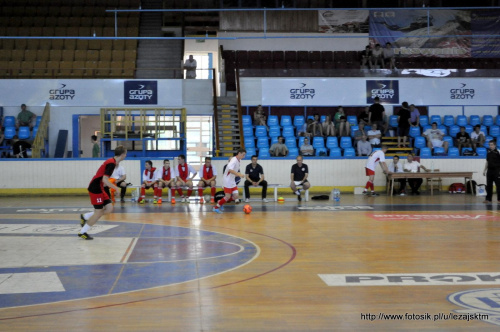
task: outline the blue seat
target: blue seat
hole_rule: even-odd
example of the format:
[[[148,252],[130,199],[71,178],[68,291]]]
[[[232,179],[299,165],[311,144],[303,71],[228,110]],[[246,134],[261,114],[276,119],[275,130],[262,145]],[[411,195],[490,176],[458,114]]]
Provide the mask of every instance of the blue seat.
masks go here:
[[[296,141],[295,137],[286,137],[285,140],[285,144],[289,150],[293,148],[297,148]]]
[[[321,123],[325,122],[326,118],[326,115],[321,115],[320,118],[320,123]]]
[[[500,135],[500,127],[496,125],[492,125],[489,129],[489,135],[491,136],[495,136],[495,137]]]
[[[458,115],[456,119],[456,125],[460,127],[463,126],[465,127],[468,123],[467,122],[467,117],[463,115]]]
[[[268,139],[263,137],[259,137],[257,140],[257,148],[261,149],[262,148],[267,148],[269,147],[269,143]]]
[[[354,157],[356,156],[354,148],[350,147],[344,149],[344,157]]]
[[[488,135],[485,137],[485,141],[484,146],[485,148],[489,148],[489,143],[493,138],[494,137]]]
[[[430,123],[432,126],[432,123],[437,123],[438,127],[439,126],[442,124],[441,121],[441,116],[437,115],[432,115],[430,119]]]
[[[443,141],[449,142],[448,143],[448,147],[453,147],[453,138],[450,136],[445,136],[443,137]]]
[[[424,126],[422,129],[422,133],[423,133],[427,130],[432,128],[432,126],[428,125],[429,126]]]
[[[338,138],[336,137],[327,137],[326,142],[326,146],[329,150],[330,149],[339,147],[338,142]]]
[[[442,147],[437,147],[435,148],[434,149],[434,155],[444,155],[445,151],[446,150]]]
[[[281,136],[281,130],[279,126],[273,126],[269,128],[269,137],[277,137]]]
[[[465,126],[465,130],[469,135],[471,134],[473,130],[473,126],[471,125],[467,125]]]
[[[427,147],[425,147],[420,149],[420,157],[423,158],[428,158],[432,156],[431,151],[431,149]]]
[[[466,147],[461,149],[463,150],[461,151],[462,153],[462,157],[464,154],[464,152],[468,151],[472,152],[474,150],[471,148]]]
[[[341,149],[338,147],[334,147],[330,149],[330,157],[339,157],[343,156],[341,154]]]
[[[250,115],[242,115],[242,122],[243,126],[252,126],[252,119]]]
[[[280,125],[284,127],[285,126],[292,126],[292,121],[291,116],[287,115],[283,115],[281,116]]]
[[[18,135],[19,139],[23,140],[25,139],[29,139],[31,135],[30,128],[27,126],[23,126],[19,128]]]
[[[253,147],[245,147],[246,151],[247,151],[246,156],[250,157],[254,155],[257,155],[256,149]]]
[[[497,115],[496,117],[495,124],[499,126],[500,126],[500,115]]]
[[[7,128],[8,127],[15,127],[16,123],[15,117],[13,116],[5,116],[4,118],[3,127]]]
[[[278,137],[271,137],[271,140],[270,145],[277,143],[278,143]]]
[[[352,129],[352,126],[356,126],[358,125],[358,121],[356,116],[350,115],[351,116],[347,116],[347,121],[351,126]]]
[[[481,123],[480,121],[480,117],[477,115],[471,115],[469,118],[469,124],[472,126],[474,126]]]
[[[255,136],[258,137],[267,137],[267,130],[266,126],[256,126],[255,132]]]
[[[340,147],[344,149],[353,147],[352,146],[352,141],[350,137],[343,136],[340,140]]]
[[[243,126],[243,136],[246,137],[253,137],[253,128],[250,126]]]
[[[12,139],[16,134],[16,128],[12,126],[8,126],[10,127],[5,127],[4,134],[4,138],[7,139]]]
[[[425,137],[421,136],[416,136],[414,142],[414,147],[417,148],[421,148],[426,147],[426,141]]]
[[[460,131],[460,127],[458,125],[454,125],[449,128],[449,135],[454,138],[456,137],[456,136]]]
[[[304,136],[300,136],[298,140],[298,146],[299,148],[303,145],[305,137]]]
[[[420,115],[419,118],[419,122],[420,126],[425,127],[423,126],[428,126],[429,124],[429,117],[425,115]]]
[[[487,149],[484,147],[478,147],[477,149],[476,147],[476,152],[478,156],[482,157],[486,157],[487,153]]]
[[[395,128],[399,127],[398,126],[398,116],[396,115],[391,115],[389,119],[389,126]]]
[[[483,118],[483,125],[487,126],[488,127],[492,127],[490,126],[494,125],[493,117],[490,115],[484,115]]]
[[[32,136],[33,139],[36,138],[37,132],[39,127],[37,126],[36,125],[33,129]]]
[[[444,118],[443,124],[448,127],[449,127],[453,126],[455,121],[454,122],[454,117],[451,115],[445,115]]]
[[[269,127],[274,126],[279,126],[278,116],[276,115],[269,115],[269,116],[267,120],[267,124]]]
[[[42,116],[37,116],[36,118],[36,122],[35,126],[39,127],[38,126],[40,125],[42,118]]]
[[[484,132],[486,136],[487,132],[487,127],[483,125],[480,126],[480,131]]]
[[[290,148],[289,151],[288,157],[296,158],[299,154],[299,150],[296,148]]]
[[[305,121],[305,120],[304,116],[300,115],[296,115],[298,116],[294,116],[293,122],[293,126],[300,129],[304,125]]]
[[[320,148],[324,148],[325,146],[323,137],[314,137],[313,140],[313,144],[312,144],[315,149]]]
[[[450,147],[448,150],[448,156],[453,157],[458,157],[459,155],[459,151],[457,147]]]
[[[439,129],[444,132],[445,135],[449,134],[448,133],[448,128],[446,126],[442,125],[441,125],[437,127],[439,128],[437,129]]]
[[[353,137],[354,137],[354,134],[357,133],[355,132],[359,130],[359,126],[357,125],[353,125],[355,126],[351,126],[350,129],[350,136]]]
[[[416,138],[420,136],[421,136],[420,127],[410,127],[409,136],[412,137]]]
[[[327,149],[323,147],[321,148],[317,148],[316,151],[315,155],[318,156],[327,156]]]
[[[269,152],[269,148],[260,148],[259,151],[259,158],[269,158],[270,156]]]
[[[311,119],[314,120],[314,116],[312,115],[308,115],[307,118],[307,120]]]
[[[245,148],[253,148],[255,147],[255,143],[253,138],[244,138],[244,142]]]
[[[292,126],[285,126],[287,127],[283,127],[282,134],[285,138],[288,137],[295,137],[294,131],[294,127]]]

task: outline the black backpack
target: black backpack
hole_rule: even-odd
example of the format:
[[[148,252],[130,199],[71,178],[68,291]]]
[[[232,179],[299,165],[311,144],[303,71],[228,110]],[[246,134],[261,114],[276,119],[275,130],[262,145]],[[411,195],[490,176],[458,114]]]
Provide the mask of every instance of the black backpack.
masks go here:
[[[466,182],[466,192],[467,194],[471,194],[475,195],[476,193],[476,189],[477,185],[476,181],[472,180],[470,180]],[[471,193],[471,189],[472,187],[472,191]]]
[[[220,191],[216,192],[216,193],[214,197],[215,202],[217,202],[225,196],[225,195],[224,191]]]

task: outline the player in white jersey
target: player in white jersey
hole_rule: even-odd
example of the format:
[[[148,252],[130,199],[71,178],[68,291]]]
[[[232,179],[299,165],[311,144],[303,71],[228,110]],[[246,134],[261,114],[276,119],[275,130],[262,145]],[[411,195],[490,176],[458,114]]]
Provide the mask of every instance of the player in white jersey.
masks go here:
[[[223,185],[225,196],[217,202],[217,205],[213,208],[213,212],[222,213],[223,209],[223,204],[238,199],[238,190],[235,178],[238,177],[244,178],[245,175],[239,172],[240,166],[240,161],[244,158],[246,154],[246,149],[240,148],[237,153],[235,157],[233,157],[227,166],[223,176]]]
[[[380,194],[375,193],[373,183],[375,175],[375,171],[377,164],[381,163],[380,164],[383,170],[384,174],[388,174],[390,173],[387,166],[385,162],[385,154],[388,148],[386,145],[382,145],[381,151],[380,149],[371,153],[368,159],[367,163],[365,167],[366,174],[369,178],[366,184],[365,188],[363,192],[364,195],[368,195],[368,189],[371,189],[371,196],[377,196]]]

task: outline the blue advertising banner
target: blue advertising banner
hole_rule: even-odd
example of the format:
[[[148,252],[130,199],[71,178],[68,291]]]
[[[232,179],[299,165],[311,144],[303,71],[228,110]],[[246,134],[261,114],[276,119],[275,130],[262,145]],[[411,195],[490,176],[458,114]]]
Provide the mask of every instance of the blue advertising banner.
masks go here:
[[[124,81],[124,105],[158,105],[158,94],[157,81]]]
[[[395,80],[366,80],[366,103],[370,104],[374,103],[374,100],[377,96],[380,100],[380,103],[395,104],[399,104],[399,81]]]
[[[471,26],[473,35],[500,35],[500,10],[473,10],[471,16]],[[490,58],[488,57],[496,58],[500,57],[500,38],[488,37],[473,37],[471,43],[471,49],[472,57],[479,58]]]

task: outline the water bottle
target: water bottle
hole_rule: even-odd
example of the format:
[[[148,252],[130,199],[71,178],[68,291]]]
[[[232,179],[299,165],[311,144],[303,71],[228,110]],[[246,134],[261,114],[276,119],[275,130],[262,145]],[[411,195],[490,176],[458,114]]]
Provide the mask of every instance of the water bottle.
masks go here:
[[[139,194],[138,190],[133,190],[131,196],[132,196],[131,200],[132,202],[136,202],[138,199]]]
[[[335,202],[339,202],[340,200],[340,190],[336,189],[334,189],[333,192],[333,197]]]

